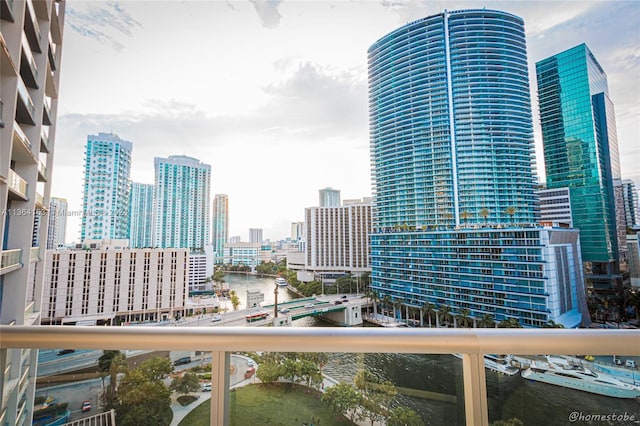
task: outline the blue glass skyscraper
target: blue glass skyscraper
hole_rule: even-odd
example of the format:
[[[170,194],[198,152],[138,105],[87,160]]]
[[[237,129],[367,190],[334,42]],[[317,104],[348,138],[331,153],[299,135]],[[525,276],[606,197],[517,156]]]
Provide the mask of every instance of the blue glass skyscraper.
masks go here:
[[[532,171],[533,135],[523,19],[507,13],[485,10],[465,10],[434,15],[405,25],[376,42],[369,50],[369,90],[370,130],[374,164],[375,216],[379,227],[455,226],[466,223],[529,223],[534,221],[534,192],[536,181]]]
[[[370,132],[374,185],[373,233],[371,239],[372,288],[389,301],[420,308],[428,304],[477,320],[490,317],[498,321],[513,318],[528,326],[541,326],[551,319],[569,326],[579,325],[585,318],[586,307],[580,264],[577,232],[535,226],[535,189],[533,132],[524,27],[523,19],[508,13],[483,9],[445,12],[412,22],[386,35],[371,46],[368,51]]]

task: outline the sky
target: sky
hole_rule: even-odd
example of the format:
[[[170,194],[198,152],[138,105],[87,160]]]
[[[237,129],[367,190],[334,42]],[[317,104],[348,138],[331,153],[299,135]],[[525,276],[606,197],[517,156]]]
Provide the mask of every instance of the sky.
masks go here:
[[[88,135],[109,131],[133,143],[131,179],[135,182],[154,183],[153,158],[186,154],[212,166],[211,194],[229,195],[229,235],[248,240],[249,228],[263,228],[265,237],[274,241],[290,237],[291,223],[303,220],[305,207],[318,206],[318,190],[328,187],[341,190],[342,200],[372,196],[368,127],[367,74],[367,49],[379,38],[408,22],[449,9],[484,8],[508,11],[525,19],[539,180],[544,181],[544,165],[536,98],[535,62],[585,42],[608,74],[610,97],[615,105],[622,174],[640,184],[640,1],[433,1],[261,0],[223,1],[92,1],[67,0],[51,196],[67,198],[70,210],[81,210],[84,150]],[[68,217],[67,242],[79,241],[80,222]]]

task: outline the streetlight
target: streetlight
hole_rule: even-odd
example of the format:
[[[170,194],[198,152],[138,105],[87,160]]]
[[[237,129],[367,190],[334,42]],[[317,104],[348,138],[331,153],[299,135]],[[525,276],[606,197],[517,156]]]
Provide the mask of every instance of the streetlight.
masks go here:
[[[274,318],[277,318],[278,316],[278,287],[277,283],[274,282],[275,287],[274,290],[274,297],[275,301],[274,306]]]

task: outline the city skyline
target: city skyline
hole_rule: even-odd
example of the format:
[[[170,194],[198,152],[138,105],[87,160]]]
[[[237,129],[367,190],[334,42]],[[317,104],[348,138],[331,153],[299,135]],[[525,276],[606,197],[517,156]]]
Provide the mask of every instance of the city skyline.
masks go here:
[[[54,168],[52,195],[69,199],[71,210],[80,209],[79,194],[69,180],[79,179],[79,166],[71,160],[87,134],[109,130],[134,143],[132,180],[149,183],[153,182],[153,156],[191,155],[212,166],[212,191],[230,196],[229,233],[248,239],[248,228],[258,226],[265,230],[265,239],[278,240],[289,235],[291,222],[302,220],[305,207],[317,204],[317,190],[329,186],[340,189],[345,199],[371,196],[366,89],[366,50],[378,37],[407,22],[449,9],[477,7],[475,2],[438,2],[412,3],[394,2],[394,7],[371,3],[269,3],[262,10],[249,3],[158,2],[154,8],[135,3],[80,2],[70,6],[64,68],[58,125],[58,152]],[[487,2],[483,6],[516,14],[525,18],[530,76],[535,62],[585,41],[608,72],[611,96],[616,108],[623,178],[640,182],[640,149],[635,147],[640,118],[637,49],[640,37],[636,28],[640,6],[632,2],[553,2],[553,18],[548,13],[550,2]],[[538,169],[543,164],[534,78],[530,79]],[[168,25],[178,29],[189,25],[189,32],[176,31],[161,43],[156,42]],[[78,226],[70,219],[67,241],[78,240]],[[281,182],[294,197],[275,197]],[[211,54],[203,55],[198,40],[207,43]],[[233,31],[233,43],[217,43]],[[325,29],[330,20],[331,32]]]

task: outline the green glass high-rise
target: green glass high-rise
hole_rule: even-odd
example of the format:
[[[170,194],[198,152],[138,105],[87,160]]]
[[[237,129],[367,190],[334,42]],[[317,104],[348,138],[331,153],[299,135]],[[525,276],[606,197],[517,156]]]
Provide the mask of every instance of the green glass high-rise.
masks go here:
[[[574,227],[580,230],[582,260],[591,264],[594,275],[609,275],[617,273],[618,249],[614,182],[620,179],[620,170],[614,110],[609,94],[606,74],[592,53],[584,43],[536,63],[540,112],[548,188],[571,187],[571,206]]]

